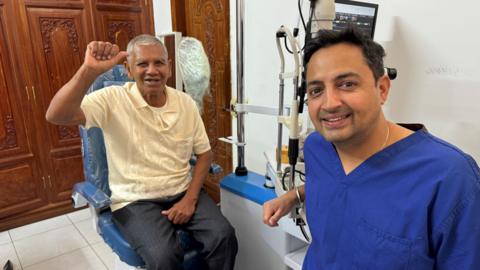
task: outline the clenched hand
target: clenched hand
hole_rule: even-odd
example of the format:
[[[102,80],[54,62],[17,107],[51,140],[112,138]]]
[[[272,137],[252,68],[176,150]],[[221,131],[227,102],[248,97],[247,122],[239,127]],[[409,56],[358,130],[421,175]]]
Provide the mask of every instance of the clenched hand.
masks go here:
[[[184,224],[188,222],[191,218],[195,211],[196,207],[196,200],[189,199],[188,197],[184,196],[180,201],[173,205],[170,209],[162,211],[161,213],[165,216],[174,224]]]

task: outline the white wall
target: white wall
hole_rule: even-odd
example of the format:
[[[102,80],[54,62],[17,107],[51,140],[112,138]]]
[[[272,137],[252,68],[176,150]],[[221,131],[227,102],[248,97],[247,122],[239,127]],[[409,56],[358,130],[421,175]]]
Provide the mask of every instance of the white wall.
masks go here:
[[[480,68],[480,38],[477,33],[480,26],[477,13],[480,8],[480,2],[469,0],[450,1],[442,0],[370,0],[380,5],[375,36],[375,40],[384,45],[387,51],[386,65],[398,68],[399,76],[393,83],[389,100],[384,108],[388,118],[396,122],[422,122],[434,134],[458,146],[480,161],[480,121],[476,120],[480,115]],[[245,0],[245,96],[251,105],[277,106],[279,61],[275,43],[275,33],[279,26],[283,24],[290,28],[296,27],[298,18],[297,1],[287,0]],[[246,165],[248,169],[264,174],[265,165],[262,151],[274,149],[276,141],[276,123],[274,117],[250,114],[245,116],[246,144]],[[235,14],[236,0],[230,0],[231,30],[232,96],[236,97],[236,65]],[[233,134],[236,135],[236,121],[232,120]],[[310,1],[304,0],[305,14]],[[234,168],[236,165],[236,147],[234,147]],[[286,95],[287,100],[291,98],[291,90]],[[291,89],[289,80],[286,85]]]
[[[444,0],[427,0],[421,1],[403,0],[389,1],[379,1],[381,13],[379,19],[378,40],[384,41],[388,55],[386,60],[389,65],[396,66],[399,71],[399,79],[394,81],[390,98],[385,110],[390,119],[401,122],[422,122],[434,134],[456,145],[471,155],[480,163],[480,120],[480,106],[477,105],[480,100],[480,38],[476,33],[480,25],[478,18],[479,2],[471,0],[448,1]]]
[[[154,18],[155,34],[158,35],[172,32],[172,24],[171,9],[170,0],[154,0],[153,3]]]

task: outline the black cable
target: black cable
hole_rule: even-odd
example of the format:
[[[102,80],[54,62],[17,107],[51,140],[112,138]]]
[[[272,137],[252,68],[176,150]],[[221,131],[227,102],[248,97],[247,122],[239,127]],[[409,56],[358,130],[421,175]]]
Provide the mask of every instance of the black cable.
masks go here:
[[[304,19],[301,7],[301,0],[298,0],[298,6],[299,12],[303,27],[304,27],[305,33],[307,29]]]
[[[305,76],[306,64],[307,63],[303,62],[303,68],[300,85],[299,90],[297,94],[299,101],[298,113],[303,113],[304,106],[305,102],[306,90],[306,81]],[[313,0],[311,3],[310,10],[309,19],[305,33],[305,39],[304,44],[302,50],[303,51],[305,47],[309,42],[312,37],[311,28],[312,20],[314,13],[315,3]]]
[[[285,178],[288,173],[288,171],[285,171],[282,177],[281,183],[282,183],[283,190],[287,191],[288,190],[285,184]]]
[[[296,213],[298,216],[298,217],[294,219],[295,224],[299,226],[302,233],[304,237],[307,241],[309,244],[310,242],[310,238],[307,233],[305,229],[306,224],[306,220],[303,219],[300,214],[301,208],[296,208]]]
[[[287,39],[288,38],[284,37],[284,44],[287,51],[291,54],[293,54],[293,53],[288,47]],[[299,53],[304,50],[305,44],[304,45],[300,50],[298,53]]]
[[[311,7],[310,10],[309,19],[307,25],[307,27],[305,35],[305,46],[311,38],[311,25],[314,13],[314,7]]]
[[[299,179],[303,182],[305,182],[305,178],[304,180],[305,174],[304,173],[298,170],[295,171],[298,173],[299,173]]]
[[[301,225],[299,226],[301,231],[303,235],[307,241],[309,243],[310,243],[310,239],[306,232],[305,227],[304,229],[304,225]]]
[[[6,270],[12,270],[14,269],[13,266],[12,262],[9,260],[8,259],[6,263],[3,267],[3,269]]]
[[[301,7],[301,0],[298,0],[298,8],[300,16],[302,23],[302,25],[307,36],[307,26],[304,19],[303,14]],[[292,50],[289,49],[288,46],[286,37],[285,36],[284,43],[285,47],[287,51],[291,54],[293,54]],[[309,17],[310,22],[311,20],[313,15],[313,11],[311,11]],[[301,49],[300,49],[299,53],[304,50],[305,46],[305,43]]]
[[[285,183],[285,177],[291,172],[287,170],[286,170],[282,176],[281,183],[282,184],[282,188],[286,191],[288,190]],[[302,182],[305,182],[305,174],[302,172],[298,170],[295,170],[295,172],[299,173],[299,177]]]
[[[287,39],[288,38],[284,37],[284,45],[288,53],[289,52],[290,54],[294,54],[293,53],[288,47]]]

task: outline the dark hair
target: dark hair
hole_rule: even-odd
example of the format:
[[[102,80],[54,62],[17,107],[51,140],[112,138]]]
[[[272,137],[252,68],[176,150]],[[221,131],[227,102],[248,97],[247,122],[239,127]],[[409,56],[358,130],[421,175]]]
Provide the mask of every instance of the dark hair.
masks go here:
[[[331,30],[320,30],[315,38],[311,39],[305,46],[304,63],[308,64],[313,54],[318,50],[342,43],[348,43],[360,47],[362,51],[367,64],[371,70],[376,81],[385,73],[384,69],[383,58],[385,56],[385,52],[382,46],[375,42],[369,37],[352,27],[351,27],[339,32]]]

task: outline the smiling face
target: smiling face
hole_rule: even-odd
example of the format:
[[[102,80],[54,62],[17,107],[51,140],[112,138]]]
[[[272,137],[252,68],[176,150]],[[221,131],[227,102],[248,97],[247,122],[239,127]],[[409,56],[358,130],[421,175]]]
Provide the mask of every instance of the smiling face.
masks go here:
[[[360,48],[348,43],[340,43],[315,51],[307,65],[307,84],[308,106],[309,115],[317,131],[327,140],[335,144],[353,144],[365,142],[374,134],[383,118],[381,107],[387,97],[389,85],[389,80],[384,75],[376,83],[373,74],[366,61]]]
[[[161,93],[165,90],[167,81],[171,75],[171,62],[168,58],[167,53],[165,52],[163,47],[157,44],[143,44],[141,45],[136,45],[133,50],[133,54],[129,60],[127,69],[129,77],[134,79],[141,94],[145,96],[157,95]]]

